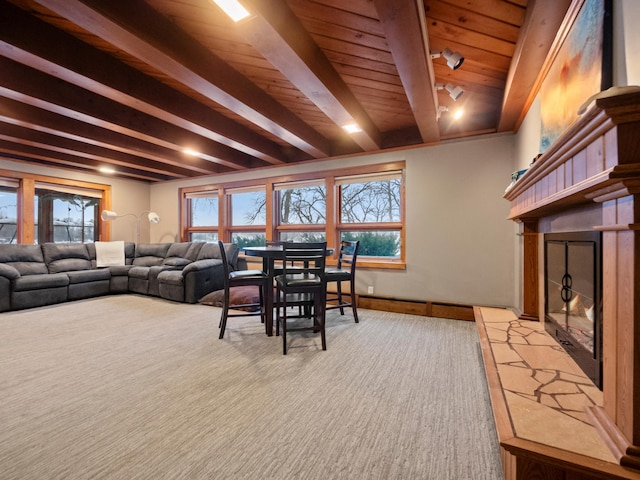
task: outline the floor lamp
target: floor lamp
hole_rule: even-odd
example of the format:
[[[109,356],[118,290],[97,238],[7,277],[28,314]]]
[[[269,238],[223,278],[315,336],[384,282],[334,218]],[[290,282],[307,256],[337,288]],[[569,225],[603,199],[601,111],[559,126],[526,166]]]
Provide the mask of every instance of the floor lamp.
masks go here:
[[[150,224],[157,224],[160,222],[160,218],[158,214],[154,212],[150,211],[143,211],[140,215],[136,215],[132,213],[128,213],[119,215],[114,211],[106,210],[101,211],[101,219],[104,221],[112,221],[118,218],[127,216],[131,216],[135,217],[136,221],[136,243],[139,244],[140,242],[140,223],[142,215],[147,214],[147,218]]]

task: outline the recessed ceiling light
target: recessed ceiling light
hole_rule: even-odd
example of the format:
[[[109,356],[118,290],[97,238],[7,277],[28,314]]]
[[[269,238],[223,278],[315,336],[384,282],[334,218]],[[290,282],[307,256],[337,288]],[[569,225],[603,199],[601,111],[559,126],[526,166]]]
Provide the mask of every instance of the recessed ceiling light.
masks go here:
[[[189,148],[185,148],[182,152],[190,156],[199,156],[200,154],[200,152],[194,150]]]
[[[101,166],[103,167],[99,167],[98,170],[100,173],[107,174],[113,174],[115,173],[115,169],[111,167],[105,166]]]
[[[235,22],[239,21],[250,16],[250,12],[243,7],[237,0],[213,0],[215,4],[216,4]]]
[[[360,132],[363,130],[355,123],[351,123],[353,124],[348,124],[341,127],[346,131],[346,132],[350,134]]]
[[[462,109],[458,109],[454,114],[454,119],[456,120],[460,119],[463,115],[464,114],[464,110]]]

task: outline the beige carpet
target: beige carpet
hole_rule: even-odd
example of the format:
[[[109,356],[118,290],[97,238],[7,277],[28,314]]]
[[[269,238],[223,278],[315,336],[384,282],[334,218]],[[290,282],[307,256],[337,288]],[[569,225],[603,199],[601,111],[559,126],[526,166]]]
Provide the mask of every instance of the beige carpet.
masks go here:
[[[289,355],[282,356],[280,337],[267,337],[257,318],[230,318],[225,340],[217,340],[219,308],[179,304],[142,296],[123,295],[66,303],[57,306],[0,314],[0,479],[14,479],[492,479],[502,478],[497,441],[473,323],[361,310],[359,325],[337,311],[328,312],[327,351],[321,351],[319,335],[291,333]]]

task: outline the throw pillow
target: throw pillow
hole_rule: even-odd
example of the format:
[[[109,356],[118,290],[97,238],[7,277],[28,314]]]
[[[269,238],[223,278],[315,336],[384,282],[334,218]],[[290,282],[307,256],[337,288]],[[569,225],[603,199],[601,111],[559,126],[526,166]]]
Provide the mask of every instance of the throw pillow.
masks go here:
[[[259,303],[260,299],[259,291],[259,287],[255,286],[243,286],[241,287],[232,287],[230,290],[230,306],[232,309],[234,305],[240,305],[254,303]],[[217,290],[206,295],[199,300],[199,303],[211,306],[222,307],[224,298],[224,290]],[[250,311],[254,311],[259,308],[254,308],[246,307],[241,310]]]

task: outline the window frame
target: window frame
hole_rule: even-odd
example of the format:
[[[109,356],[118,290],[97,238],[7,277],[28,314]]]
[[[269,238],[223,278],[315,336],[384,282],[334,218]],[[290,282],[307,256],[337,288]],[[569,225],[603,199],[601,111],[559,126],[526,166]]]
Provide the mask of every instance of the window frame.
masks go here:
[[[35,244],[35,205],[36,189],[42,188],[43,183],[52,189],[58,188],[63,192],[76,190],[80,193],[90,191],[95,192],[95,197],[99,199],[98,211],[111,209],[111,186],[109,185],[61,178],[0,169],[0,179],[12,179],[18,181],[17,198],[17,224],[16,243],[21,244]],[[107,242],[110,238],[110,227],[109,222],[101,221],[96,221],[93,227],[99,230],[95,238]]]
[[[277,240],[279,232],[300,231],[301,224],[277,225],[279,217],[276,190],[278,185],[289,183],[300,183],[323,180],[326,188],[326,223],[322,225],[304,225],[304,231],[325,231],[328,247],[335,250],[333,257],[326,262],[333,265],[337,259],[337,249],[343,231],[358,231],[387,230],[400,231],[400,255],[396,258],[370,257],[358,257],[358,267],[388,269],[406,269],[406,249],[405,168],[405,161],[393,162],[295,174],[244,181],[226,182],[196,186],[183,187],[179,189],[180,207],[180,241],[189,241],[191,232],[204,231],[202,227],[189,227],[190,216],[188,196],[209,191],[217,191],[219,196],[219,212],[218,238],[226,242],[230,241],[232,232],[256,231],[256,225],[238,226],[231,226],[231,212],[227,192],[241,189],[264,188],[266,193],[266,214],[265,237],[267,241]],[[340,223],[339,186],[335,180],[347,177],[360,177],[372,174],[382,174],[400,172],[401,179],[400,192],[400,221],[358,224]]]

